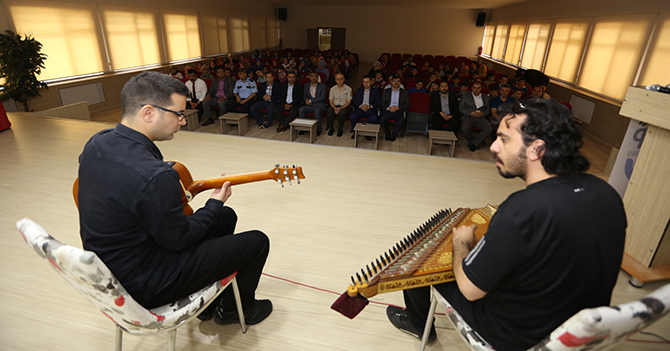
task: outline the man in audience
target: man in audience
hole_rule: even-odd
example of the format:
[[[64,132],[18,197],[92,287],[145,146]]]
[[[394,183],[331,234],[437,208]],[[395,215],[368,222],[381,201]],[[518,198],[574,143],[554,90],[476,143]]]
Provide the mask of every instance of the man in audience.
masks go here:
[[[583,141],[569,110],[557,101],[544,99],[532,99],[523,103],[503,106],[500,113],[503,118],[498,132],[499,138],[490,147],[500,174],[505,178],[519,177],[525,181],[527,187],[510,195],[498,208],[482,238],[476,243],[475,235],[476,225],[458,227],[453,230],[453,268],[455,282],[433,285],[468,325],[497,350],[527,350],[544,339],[556,328],[582,309],[609,305],[621,266],[626,232],[626,216],[621,198],[605,181],[586,173],[590,164],[579,151]],[[430,306],[430,287],[403,290],[407,309],[391,306],[387,308],[387,316],[395,327],[420,338],[423,334]],[[588,343],[589,339],[565,333],[560,337],[579,346]],[[429,342],[436,339],[435,329],[431,328],[428,337]]]
[[[359,119],[364,117],[368,119],[369,123],[377,123],[377,110],[380,105],[380,95],[378,90],[372,88],[372,84],[369,76],[364,76],[362,80],[363,87],[358,87],[353,97],[353,111],[350,115],[350,120],[351,128],[350,132],[354,133],[354,128]],[[352,139],[355,137],[352,134]]]
[[[272,125],[274,110],[276,102],[279,98],[279,93],[281,86],[279,82],[274,80],[274,75],[272,72],[268,72],[265,76],[266,82],[262,83],[260,87],[260,93],[264,95],[255,103],[251,107],[251,113],[260,129],[268,128]],[[268,121],[264,123],[259,111],[263,109],[267,110]]]
[[[306,83],[304,87],[304,95],[303,100],[305,105],[300,107],[299,112],[300,118],[305,118],[307,113],[313,113],[317,122],[317,135],[320,135],[322,129],[321,126],[321,116],[327,109],[326,99],[327,95],[327,89],[325,84],[318,82],[319,76],[314,70],[309,75],[310,82]]]
[[[528,96],[528,89],[526,86],[526,79],[523,77],[518,77],[517,80],[516,86],[514,87],[514,91],[518,90],[522,91],[522,97],[524,97]]]
[[[433,117],[433,130],[446,130],[451,131],[457,134],[460,129],[460,120],[459,103],[455,95],[450,93],[447,82],[441,82],[439,90],[431,94],[430,110]],[[446,127],[443,125],[448,124]]]
[[[197,77],[197,71],[194,69],[190,69],[186,72],[189,79],[185,84],[188,90],[190,96],[186,99],[189,103],[188,107],[194,110],[198,110],[198,115],[200,120],[204,112],[203,102],[207,96],[207,86],[205,82],[201,79]],[[205,126],[213,123],[210,118],[202,124]]]
[[[329,95],[329,107],[326,115],[327,121],[328,136],[334,135],[334,123],[335,115],[338,115],[338,129],[337,136],[341,137],[343,133],[343,125],[349,113],[349,109],[352,99],[352,90],[349,86],[345,84],[344,74],[338,73],[335,76],[336,85],[331,88]]]
[[[211,86],[203,103],[204,117],[205,115],[206,120],[203,124],[203,126],[209,125],[214,123],[211,108],[218,105],[220,114],[222,115],[227,113],[227,107],[226,102],[234,97],[233,93],[234,87],[234,81],[230,74],[230,69],[221,67],[217,67],[217,78],[213,80]]]
[[[508,78],[509,77],[505,75],[501,75],[499,79],[499,86],[502,86],[504,84],[509,84]]]
[[[391,80],[391,88],[385,89],[382,95],[381,106],[382,110],[381,117],[381,124],[384,131],[386,140],[395,141],[398,134],[403,127],[405,120],[405,111],[410,108],[410,103],[408,94],[401,86],[401,80],[399,76],[393,76]],[[389,125],[391,118],[397,122],[392,133],[389,129]]]
[[[478,149],[482,141],[491,133],[492,129],[491,124],[485,119],[490,113],[490,101],[488,96],[481,93],[481,83],[475,82],[472,86],[472,91],[464,94],[461,99],[459,106],[459,110],[462,116],[461,123],[461,129],[468,142],[468,148],[473,152]],[[477,127],[480,131],[476,137],[472,136],[472,127]]]
[[[304,94],[302,85],[297,82],[297,77],[295,71],[291,71],[288,73],[287,84],[281,85],[281,88],[277,104],[274,109],[274,115],[279,122],[279,126],[277,128],[277,132],[282,132],[289,129],[289,123],[297,117],[299,109],[302,104]],[[287,115],[282,114],[284,111],[288,111]],[[317,131],[317,135],[319,135],[320,131]]]
[[[233,93],[234,99],[227,102],[228,111],[234,112],[236,108],[241,107],[244,113],[249,113],[251,107],[255,101],[257,94],[258,88],[255,82],[247,78],[247,74],[245,69],[240,69],[238,72],[239,79],[235,83],[235,87]]]
[[[412,93],[417,92],[426,93],[426,91],[424,88],[424,84],[423,80],[420,79],[416,81],[415,86],[409,89],[408,93]]]
[[[543,98],[544,91],[543,90],[541,86],[534,86],[531,91],[531,97],[534,98]]]
[[[518,101],[523,98],[523,92],[520,90],[515,90],[513,93],[512,97],[516,100],[514,101]]]

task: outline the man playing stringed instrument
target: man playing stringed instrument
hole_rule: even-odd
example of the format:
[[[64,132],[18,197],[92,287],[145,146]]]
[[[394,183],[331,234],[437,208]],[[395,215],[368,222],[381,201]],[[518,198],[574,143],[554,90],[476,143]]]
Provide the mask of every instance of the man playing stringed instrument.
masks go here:
[[[491,220],[487,232],[475,246],[475,226],[454,228],[453,263],[456,281],[434,286],[472,328],[497,350],[526,350],[539,342],[570,317],[582,309],[609,305],[623,255],[626,225],[626,219],[621,198],[605,181],[585,173],[590,164],[579,152],[582,137],[574,127],[571,112],[556,100],[531,99],[505,105],[500,109],[501,120],[496,139],[490,148],[494,155],[499,173],[506,178],[521,177],[528,187],[511,195],[500,206]],[[386,314],[394,326],[418,337],[422,337],[430,305],[430,288],[403,290],[407,309],[390,306]],[[428,337],[429,342],[436,339],[434,325]]]
[[[230,183],[226,182],[214,192],[204,206],[188,217],[183,212],[179,173],[163,161],[161,152],[153,142],[172,139],[181,126],[185,124],[184,112],[189,94],[184,84],[167,75],[154,72],[144,72],[130,79],[122,90],[123,117],[117,128],[100,131],[89,140],[80,156],[78,201],[80,216],[80,232],[84,249],[95,252],[137,302],[149,309],[176,301],[236,271],[246,323],[254,325],[264,319],[273,311],[270,300],[255,300],[255,293],[269,250],[269,239],[261,231],[250,231],[233,235],[237,219],[235,212],[224,204],[231,195]],[[220,324],[238,323],[238,317],[233,293],[229,286],[198,318],[205,320],[213,318]]]

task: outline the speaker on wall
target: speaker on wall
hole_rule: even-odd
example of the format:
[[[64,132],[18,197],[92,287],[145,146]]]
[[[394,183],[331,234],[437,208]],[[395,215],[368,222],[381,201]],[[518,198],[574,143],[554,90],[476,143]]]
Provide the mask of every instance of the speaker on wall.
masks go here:
[[[479,12],[477,16],[476,22],[476,26],[479,27],[484,27],[486,17],[486,13],[484,12]]]
[[[277,8],[277,18],[282,21],[287,21],[287,8],[281,7],[279,8]]]

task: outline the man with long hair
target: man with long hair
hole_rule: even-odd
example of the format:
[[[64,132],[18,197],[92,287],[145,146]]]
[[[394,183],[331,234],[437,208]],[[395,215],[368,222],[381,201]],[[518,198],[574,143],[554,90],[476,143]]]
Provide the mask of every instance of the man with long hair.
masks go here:
[[[497,350],[525,350],[539,342],[566,320],[582,309],[609,305],[623,255],[626,225],[626,219],[621,198],[605,181],[586,173],[590,163],[578,152],[582,144],[581,135],[574,127],[571,112],[556,100],[530,99],[501,106],[500,113],[502,117],[495,142],[491,146],[499,173],[506,178],[521,177],[528,187],[511,195],[500,205],[485,234],[477,244],[474,234],[475,226],[455,228],[453,232],[453,264],[456,281],[434,286],[472,328]],[[407,309],[392,306],[387,309],[387,315],[394,326],[418,337],[422,336],[430,305],[430,289],[426,287],[403,291]],[[429,342],[436,339],[434,326],[428,337]]]

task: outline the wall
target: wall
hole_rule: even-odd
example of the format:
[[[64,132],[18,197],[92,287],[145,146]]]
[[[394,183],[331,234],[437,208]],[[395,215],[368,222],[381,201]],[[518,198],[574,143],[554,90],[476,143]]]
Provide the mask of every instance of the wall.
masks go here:
[[[475,56],[482,41],[483,29],[475,26],[476,16],[479,11],[471,10],[414,7],[380,7],[358,6],[354,7],[334,6],[287,6],[288,17],[287,22],[280,22],[280,34],[285,48],[307,48],[307,28],[336,27],[346,28],[346,46],[350,51],[358,53],[362,61],[375,61],[382,52],[417,53],[421,54],[464,55]]]
[[[596,16],[670,11],[670,1],[666,0],[586,0],[564,0],[560,1],[550,0],[534,0],[534,1],[502,7],[492,10],[488,19],[492,21],[522,20],[552,18],[565,18],[591,16]]]

